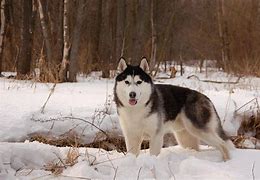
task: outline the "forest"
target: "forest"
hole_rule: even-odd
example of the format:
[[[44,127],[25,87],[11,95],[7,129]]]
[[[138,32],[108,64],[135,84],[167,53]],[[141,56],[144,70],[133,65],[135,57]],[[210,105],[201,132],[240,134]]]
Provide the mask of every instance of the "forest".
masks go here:
[[[161,63],[168,61],[173,61],[177,64],[191,60],[196,60],[201,64],[205,60],[216,60],[219,68],[229,73],[260,76],[260,0],[170,0],[54,0],[1,0],[0,68],[0,72],[8,71],[17,72],[16,79],[29,79],[37,77],[40,82],[75,82],[78,73],[88,74],[93,71],[101,71],[104,78],[108,78],[110,70],[115,70],[120,57],[124,56],[129,63],[138,64],[142,57],[147,57],[153,70]]]
[[[0,179],[57,179],[61,180],[122,179],[162,179],[181,180],[189,179],[206,180],[210,179],[229,180],[260,180],[260,18],[260,0],[0,0]],[[140,67],[126,67],[129,63]]]

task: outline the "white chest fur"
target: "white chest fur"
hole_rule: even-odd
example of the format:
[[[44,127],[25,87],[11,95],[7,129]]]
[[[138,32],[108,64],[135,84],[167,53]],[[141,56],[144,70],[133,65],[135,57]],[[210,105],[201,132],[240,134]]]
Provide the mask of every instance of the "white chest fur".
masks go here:
[[[142,134],[144,138],[147,136],[152,136],[155,134],[159,127],[159,121],[160,121],[157,114],[148,114],[150,113],[148,108],[137,107],[135,108],[128,108],[120,107],[122,108],[118,108],[119,115],[119,119],[120,123],[123,133],[128,132],[131,134],[136,134],[134,133]]]

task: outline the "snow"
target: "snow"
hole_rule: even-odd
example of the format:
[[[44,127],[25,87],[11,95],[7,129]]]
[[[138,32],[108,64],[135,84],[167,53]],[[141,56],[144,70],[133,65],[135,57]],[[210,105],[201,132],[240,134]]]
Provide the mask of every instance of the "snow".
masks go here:
[[[258,150],[241,150],[239,149],[231,151],[231,160],[226,162],[222,162],[220,153],[216,150],[202,146],[202,150],[198,152],[191,150],[183,149],[177,145],[173,147],[164,148],[158,157],[150,156],[147,150],[142,152],[137,158],[133,155],[129,154],[125,155],[114,151],[108,152],[101,149],[87,148],[79,148],[78,150],[80,155],[77,162],[74,166],[69,166],[64,169],[62,174],[59,175],[59,179],[76,178],[77,177],[93,179],[112,179],[116,176],[116,179],[137,179],[138,176],[141,179],[229,179],[240,180],[245,179],[260,178],[260,156]],[[0,160],[1,164],[0,168],[1,172],[0,179],[14,179],[18,177],[20,179],[35,179],[33,178],[48,179],[58,177],[44,170],[45,165],[51,162],[57,161],[60,159],[65,159],[66,155],[69,151],[69,147],[60,148],[36,142],[14,143],[6,143],[0,143],[0,151],[2,155]]]
[[[231,151],[231,160],[223,162],[219,151],[207,146],[201,146],[202,151],[198,152],[175,146],[164,148],[158,157],[150,156],[148,150],[143,150],[137,158],[133,155],[93,148],[77,148],[79,155],[76,165],[66,167],[60,175],[56,176],[45,169],[48,164],[65,160],[70,147],[57,147],[37,142],[28,142],[30,135],[34,133],[44,133],[59,136],[71,130],[80,134],[84,144],[92,142],[98,132],[100,132],[99,128],[103,130],[121,134],[121,130],[118,121],[115,106],[113,102],[113,80],[101,79],[95,73],[86,78],[80,75],[79,82],[57,84],[42,113],[42,108],[48,97],[53,87],[53,83],[40,83],[32,81],[22,81],[0,78],[0,179],[32,179],[36,178],[45,179],[55,178],[62,179],[76,179],[80,178],[99,179],[203,179],[260,179],[260,153],[256,150],[236,149]],[[250,77],[241,77],[238,84],[220,83],[208,83],[197,80],[228,81],[235,82],[237,77],[220,72],[209,71],[206,78],[205,73],[198,73],[195,68],[185,67],[185,74],[172,79],[156,79],[155,83],[166,83],[188,87],[199,91],[205,94],[212,100],[221,118],[224,129],[230,135],[235,135],[240,123],[234,116],[234,111],[254,98],[260,99],[260,78]],[[195,74],[198,78],[186,78]],[[93,127],[91,123],[95,124],[98,128]],[[166,74],[160,74],[161,78]]]

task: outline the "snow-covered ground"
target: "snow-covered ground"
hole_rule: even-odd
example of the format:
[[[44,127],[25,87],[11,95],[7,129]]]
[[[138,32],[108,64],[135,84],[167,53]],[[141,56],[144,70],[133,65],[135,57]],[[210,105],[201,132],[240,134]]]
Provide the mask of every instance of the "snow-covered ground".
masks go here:
[[[226,179],[260,179],[260,152],[256,150],[233,150],[231,154],[232,160],[222,163],[220,154],[217,150],[202,146],[203,151],[197,152],[182,149],[178,146],[164,148],[161,154],[157,157],[150,156],[148,151],[143,151],[137,159],[129,154],[125,155],[114,151],[110,152],[99,149],[83,148],[78,149],[79,157],[75,165],[66,167],[60,176],[55,176],[49,171],[45,171],[47,165],[59,161],[65,160],[69,147],[60,148],[35,142],[28,142],[27,139],[34,133],[46,133],[54,135],[61,135],[71,130],[81,135],[82,143],[88,143],[93,141],[99,129],[121,134],[113,101],[113,80],[99,79],[94,73],[87,78],[79,77],[79,83],[69,83],[57,84],[44,109],[42,108],[53,88],[53,84],[41,83],[0,78],[0,179],[47,179],[51,178],[68,179],[138,179]],[[208,75],[198,73],[195,69],[186,67],[184,76],[178,76],[173,79],[156,79],[154,83],[166,83],[188,87],[204,93],[213,101],[220,116],[225,130],[231,135],[235,135],[239,125],[239,120],[234,118],[234,111],[252,99],[260,97],[260,79],[254,77],[240,78],[239,83],[216,83],[202,82],[197,79],[227,82],[235,82],[238,78],[221,72],[208,72]],[[95,124],[98,128],[93,127],[90,123]],[[198,76],[186,79],[192,75]]]

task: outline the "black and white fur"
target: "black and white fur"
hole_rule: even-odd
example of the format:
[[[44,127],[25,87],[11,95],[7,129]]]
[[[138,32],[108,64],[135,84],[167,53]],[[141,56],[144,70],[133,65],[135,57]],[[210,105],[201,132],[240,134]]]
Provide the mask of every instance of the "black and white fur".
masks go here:
[[[172,85],[154,84],[151,78],[147,73],[150,70],[146,59],[144,57],[139,66],[135,66],[127,65],[124,59],[121,57],[118,67],[120,73],[116,78],[114,90],[114,96],[120,123],[125,139],[128,152],[138,155],[140,151],[142,141],[145,139],[149,139],[150,153],[152,155],[158,155],[162,147],[164,134],[169,132],[173,132],[179,145],[185,148],[199,149],[199,140],[201,140],[208,144],[213,146],[220,150],[224,160],[228,160],[230,158],[227,144],[228,139],[222,128],[219,117],[212,102],[204,95],[196,91],[190,89]]]

